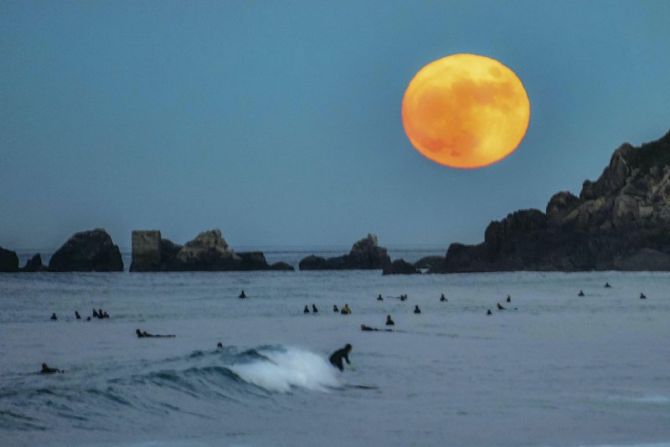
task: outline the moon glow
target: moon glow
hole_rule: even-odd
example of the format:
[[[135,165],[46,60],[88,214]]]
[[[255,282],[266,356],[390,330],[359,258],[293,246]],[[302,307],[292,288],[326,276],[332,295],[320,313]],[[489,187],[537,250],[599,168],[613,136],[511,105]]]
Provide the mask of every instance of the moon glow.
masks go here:
[[[415,149],[430,160],[454,168],[479,168],[500,161],[515,150],[525,136],[530,116],[530,103],[523,84],[513,71],[498,61],[487,57],[471,54],[455,54],[432,62],[423,67],[409,83],[402,102],[402,119],[405,132]]]

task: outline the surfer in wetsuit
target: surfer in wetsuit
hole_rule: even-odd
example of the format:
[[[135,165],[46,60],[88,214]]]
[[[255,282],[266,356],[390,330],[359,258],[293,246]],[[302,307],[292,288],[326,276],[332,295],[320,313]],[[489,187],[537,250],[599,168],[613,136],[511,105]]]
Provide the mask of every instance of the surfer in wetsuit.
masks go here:
[[[377,301],[383,301],[383,298],[381,294],[379,294],[377,298]]]
[[[506,310],[506,308],[499,303],[497,303],[497,308],[499,311]]]
[[[329,358],[330,363],[341,371],[344,369],[343,364],[343,360],[345,360],[347,364],[351,364],[348,356],[352,349],[352,344],[346,344],[345,347],[334,352]]]
[[[386,322],[385,324],[388,326],[394,326],[395,324],[391,317],[391,315],[387,315]]]
[[[146,331],[141,331],[140,329],[136,329],[136,334],[138,338],[173,338],[177,336],[171,334],[170,335],[152,334],[151,334]]]
[[[312,304],[312,312],[314,313],[318,313],[318,308],[314,305],[316,304]]]
[[[584,297],[585,295],[583,291],[581,289],[578,294],[579,297]]]
[[[45,363],[42,363],[42,367],[40,372],[41,374],[45,374],[62,373],[63,371],[56,368],[47,367],[49,366]]]
[[[444,294],[441,294],[440,298],[440,302],[446,302],[447,300],[447,299]]]
[[[75,316],[77,320],[81,319],[81,317],[79,313],[77,312],[79,311],[75,311]]]
[[[492,313],[491,309],[488,309],[486,314],[487,316],[491,316],[492,314]]]
[[[308,305],[306,305],[305,304],[303,313],[307,314],[310,313]]]
[[[508,303],[511,303],[511,297],[509,294],[506,299],[507,304]]]
[[[244,290],[242,290],[238,297],[238,298],[243,299],[247,298],[246,294],[245,294]]]
[[[421,311],[418,305],[415,305],[414,314],[421,314]]]
[[[645,294],[644,293],[640,293],[640,299],[644,299],[643,300],[647,298]]]
[[[51,315],[50,320],[54,320],[53,321],[57,320],[57,317],[55,313],[52,313],[52,317]]]

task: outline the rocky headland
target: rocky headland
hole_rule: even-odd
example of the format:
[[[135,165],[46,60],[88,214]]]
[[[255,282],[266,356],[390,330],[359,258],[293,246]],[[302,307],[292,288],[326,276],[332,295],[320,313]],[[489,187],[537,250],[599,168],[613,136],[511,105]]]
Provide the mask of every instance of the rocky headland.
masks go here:
[[[609,163],[597,181],[584,181],[579,197],[567,191],[557,192],[549,201],[544,212],[536,209],[521,210],[512,213],[500,221],[492,221],[485,230],[484,241],[478,245],[451,244],[442,262],[431,266],[431,273],[505,271],[523,270],[536,271],[568,271],[613,270],[643,271],[670,270],[670,131],[660,139],[637,148],[625,143],[614,152]]]
[[[182,246],[161,237],[160,231],[154,230],[140,230],[132,232],[132,262],[129,271],[136,272],[177,271],[232,271],[275,270],[290,271],[294,268],[287,263],[281,262],[269,265],[262,252],[236,252],[231,249],[223,237],[219,229],[201,232],[197,237]]]
[[[379,246],[377,236],[369,233],[366,237],[354,243],[349,253],[344,255],[328,258],[312,255],[303,258],[299,263],[299,270],[338,270],[361,269],[367,270],[382,269],[391,263],[391,261],[386,248]]]

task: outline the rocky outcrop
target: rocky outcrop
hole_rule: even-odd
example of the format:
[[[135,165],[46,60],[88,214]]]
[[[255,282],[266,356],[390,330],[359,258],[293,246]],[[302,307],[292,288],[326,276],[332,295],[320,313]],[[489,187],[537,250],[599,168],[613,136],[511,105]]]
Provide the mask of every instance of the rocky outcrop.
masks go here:
[[[236,252],[229,247],[220,230],[214,229],[199,234],[192,240],[181,246],[161,237],[161,232],[156,230],[140,231],[132,231],[132,262],[130,270],[134,272],[165,271],[234,271],[257,270],[289,270],[282,265],[270,266],[267,262],[262,252]]]
[[[327,258],[311,255],[304,258],[299,262],[299,270],[338,270],[361,269],[369,270],[374,269],[382,269],[391,262],[386,248],[380,247],[376,236],[369,233],[366,237],[354,243],[349,253],[345,255],[335,257]]]
[[[418,269],[432,269],[439,268],[444,262],[444,256],[425,256],[416,261],[413,265]]]
[[[421,272],[411,263],[407,262],[403,259],[397,259],[391,263],[386,265],[383,270],[383,275],[402,274],[420,274]]]
[[[0,272],[19,272],[19,262],[17,254],[14,252],[0,247]]]
[[[123,263],[118,246],[114,244],[108,233],[102,229],[80,232],[75,234],[51,256],[48,269],[55,272],[78,271],[84,272],[89,271],[102,272],[123,271]]]
[[[43,265],[40,253],[35,255],[27,261],[25,266],[20,270],[23,272],[37,272],[48,271],[47,267]]]
[[[270,267],[271,270],[278,271],[295,271],[294,267],[289,264],[285,262],[279,262],[273,263]]]
[[[589,270],[670,270],[670,132],[659,140],[637,148],[625,143],[613,153],[609,164],[595,182],[586,180],[578,197],[566,191],[560,192],[551,197],[544,212],[537,210],[523,210],[512,213],[500,221],[491,222],[485,231],[484,242],[471,246],[452,243],[442,264],[431,268],[430,272],[458,272],[524,270],[555,270],[566,271]]]

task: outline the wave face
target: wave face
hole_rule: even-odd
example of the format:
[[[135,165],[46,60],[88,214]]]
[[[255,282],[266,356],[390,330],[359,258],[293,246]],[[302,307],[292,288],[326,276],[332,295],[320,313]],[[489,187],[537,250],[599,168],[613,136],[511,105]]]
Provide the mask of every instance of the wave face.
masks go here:
[[[109,415],[121,415],[127,422],[144,421],[149,417],[174,413],[210,419],[208,412],[197,409],[203,401],[218,404],[226,402],[231,406],[246,404],[255,399],[272,399],[273,395],[303,391],[328,392],[341,387],[337,372],[322,355],[294,347],[267,345],[245,350],[229,347],[207,352],[195,351],[186,356],[170,358],[141,366],[129,364],[101,365],[95,368],[81,368],[50,376],[43,376],[37,373],[17,375],[11,385],[0,390],[0,430],[45,430],[55,425],[74,423],[78,428],[97,429],[102,425],[109,425]],[[49,380],[50,386],[46,387],[45,378]]]

